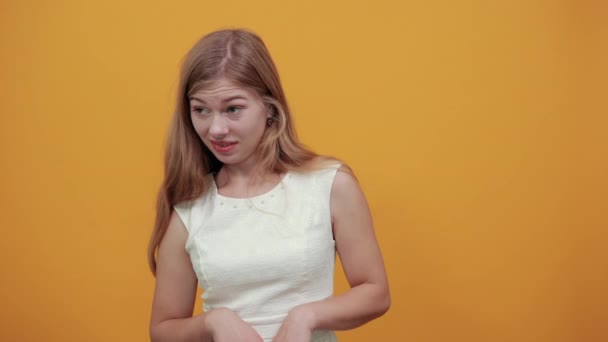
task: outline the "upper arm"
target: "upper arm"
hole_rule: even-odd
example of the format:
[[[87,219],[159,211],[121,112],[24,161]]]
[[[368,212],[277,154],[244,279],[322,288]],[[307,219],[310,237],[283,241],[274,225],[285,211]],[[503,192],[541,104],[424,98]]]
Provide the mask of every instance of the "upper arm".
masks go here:
[[[173,211],[167,230],[159,245],[157,258],[156,283],[152,308],[151,326],[169,319],[192,317],[196,293],[197,279],[188,254],[185,249],[185,245],[188,238],[188,232],[184,224],[174,210]]]
[[[375,236],[371,214],[365,197],[357,181],[350,172],[338,170],[333,183],[331,193],[331,209],[334,235],[336,242],[336,247],[347,279],[351,287],[365,283],[372,283],[382,286],[388,295],[388,284],[383,259]]]

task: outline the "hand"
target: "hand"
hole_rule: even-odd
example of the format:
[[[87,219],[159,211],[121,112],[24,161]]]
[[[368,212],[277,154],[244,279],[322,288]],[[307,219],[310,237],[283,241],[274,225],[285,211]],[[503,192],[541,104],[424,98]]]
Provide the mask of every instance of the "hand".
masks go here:
[[[219,308],[210,311],[206,315],[205,323],[211,332],[213,342],[232,342],[236,341],[241,342],[262,342],[263,340],[259,334],[248,324],[244,321],[232,310],[225,308]]]
[[[314,317],[312,312],[306,309],[307,308],[303,306],[292,309],[287,316],[273,340],[273,342],[310,342],[312,337]]]

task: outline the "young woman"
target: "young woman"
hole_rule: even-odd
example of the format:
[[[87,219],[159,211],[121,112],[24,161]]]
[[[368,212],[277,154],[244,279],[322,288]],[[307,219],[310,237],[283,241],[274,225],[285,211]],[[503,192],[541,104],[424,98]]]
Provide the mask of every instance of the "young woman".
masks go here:
[[[244,341],[309,342],[337,341],[333,330],[352,329],[382,315],[390,306],[389,288],[381,254],[375,236],[368,206],[352,171],[338,160],[318,155],[303,147],[297,138],[285,96],[274,64],[262,40],[253,33],[243,30],[221,30],[207,35],[197,42],[185,58],[182,68],[177,101],[166,153],[164,180],[158,196],[156,224],[150,242],[148,256],[151,269],[156,279],[150,326],[151,341],[203,341],[226,342]],[[336,250],[351,288],[343,294],[333,297],[333,276]],[[193,316],[197,282],[203,288],[203,314]]]

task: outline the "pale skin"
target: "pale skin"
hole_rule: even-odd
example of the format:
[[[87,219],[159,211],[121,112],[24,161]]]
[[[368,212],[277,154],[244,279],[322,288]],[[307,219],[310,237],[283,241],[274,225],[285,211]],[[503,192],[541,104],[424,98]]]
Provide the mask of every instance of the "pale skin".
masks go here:
[[[331,191],[331,208],[332,226],[338,252],[350,289],[340,295],[294,307],[288,314],[273,341],[278,342],[310,342],[313,330],[348,330],[359,326],[383,314],[390,306],[390,294],[382,256],[375,235],[369,207],[357,181],[348,171],[338,170]],[[233,197],[248,197],[264,193],[274,187],[282,176],[269,173],[262,180],[251,183],[252,170],[255,165],[253,154],[266,127],[267,111],[260,97],[253,92],[222,78],[211,87],[195,94],[196,99],[191,99],[192,120],[196,130],[203,141],[224,164],[217,176],[217,182],[220,193]],[[158,251],[156,281],[150,326],[151,341],[202,341],[226,342],[239,341],[250,342],[263,340],[255,330],[228,308],[215,309],[192,317],[195,300],[197,281],[189,256],[184,248],[188,235],[186,228],[174,211]],[[225,143],[236,144],[230,151],[213,151],[213,143]]]

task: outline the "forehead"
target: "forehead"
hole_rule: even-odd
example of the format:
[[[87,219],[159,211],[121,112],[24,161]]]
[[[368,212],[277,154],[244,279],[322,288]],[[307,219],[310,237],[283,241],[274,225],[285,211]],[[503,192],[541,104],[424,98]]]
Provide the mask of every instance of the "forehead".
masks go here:
[[[246,99],[254,99],[258,96],[254,91],[240,84],[225,78],[220,78],[220,79],[213,81],[204,87],[199,89],[190,96],[190,100],[194,99],[206,101],[219,101],[235,97],[242,97]]]

